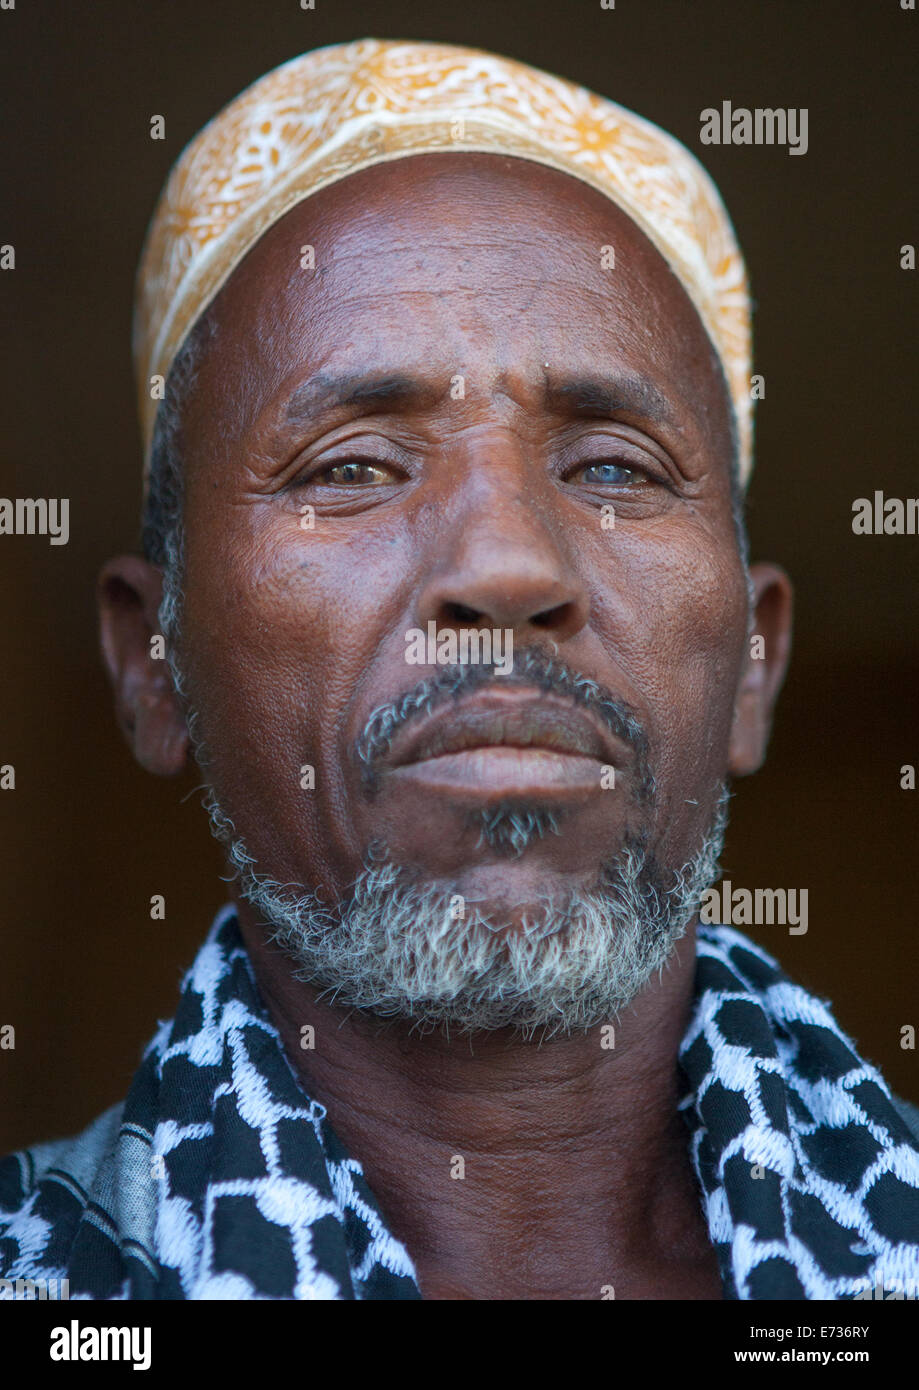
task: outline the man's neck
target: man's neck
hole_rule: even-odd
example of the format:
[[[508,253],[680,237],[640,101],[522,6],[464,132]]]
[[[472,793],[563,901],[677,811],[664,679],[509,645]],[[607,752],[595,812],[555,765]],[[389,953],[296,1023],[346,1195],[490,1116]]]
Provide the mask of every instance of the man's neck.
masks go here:
[[[661,979],[653,981],[614,1027],[538,1044],[503,1032],[446,1038],[441,1031],[420,1035],[405,1024],[378,1022],[317,1000],[315,989],[293,980],[291,960],[258,929],[249,904],[238,905],[241,927],[266,1004],[307,1092],[325,1106],[334,1131],[362,1168],[389,1225],[414,1260],[424,1295],[474,1298],[608,1296],[654,1297],[655,1271],[666,1260],[677,1283],[699,1263],[714,1268],[688,1155],[687,1132],[678,1111],[677,1054],[692,997],[694,934],[682,940]]]

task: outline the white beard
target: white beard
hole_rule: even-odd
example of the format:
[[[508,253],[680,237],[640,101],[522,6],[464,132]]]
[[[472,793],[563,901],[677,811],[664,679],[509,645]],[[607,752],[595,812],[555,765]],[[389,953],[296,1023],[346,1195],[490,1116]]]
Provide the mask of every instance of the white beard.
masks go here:
[[[463,1033],[511,1027],[525,1038],[581,1032],[617,1016],[664,967],[695,914],[702,894],[717,879],[727,817],[728,792],[722,788],[712,824],[694,857],[667,882],[637,846],[629,845],[611,862],[597,891],[572,893],[563,903],[542,902],[530,912],[519,930],[457,897],[455,889],[439,882],[421,883],[386,856],[371,856],[347,900],[335,911],[323,906],[312,892],[292,890],[262,874],[211,790],[207,806],[214,835],[226,846],[231,864],[238,870],[241,892],[296,964],[295,977],[319,986],[330,1002],[384,1019],[408,1020],[423,1032],[440,1026]]]

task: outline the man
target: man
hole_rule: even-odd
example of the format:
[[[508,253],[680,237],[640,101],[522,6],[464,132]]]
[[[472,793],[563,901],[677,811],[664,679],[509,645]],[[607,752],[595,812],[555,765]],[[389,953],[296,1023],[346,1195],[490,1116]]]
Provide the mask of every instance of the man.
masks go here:
[[[16,1154],[0,1168],[0,1250],[6,1279],[68,1277],[71,1293],[96,1298],[844,1299],[919,1277],[919,1151],[915,1119],[815,1000],[740,932],[698,923],[700,896],[717,878],[729,781],[760,766],[790,647],[791,586],[776,566],[747,563],[742,504],[751,466],[749,313],[743,265],[717,191],[690,155],[656,128],[599,97],[506,59],[447,46],[369,41],[308,53],[261,79],[199,134],[174,169],[152,223],[139,274],[135,347],[146,448],[144,554],[110,561],[100,579],[102,645],[123,729],[144,768],[171,776],[194,754],[237,883],[186,979],[176,1015],[152,1040],[128,1097],[77,1139]]]

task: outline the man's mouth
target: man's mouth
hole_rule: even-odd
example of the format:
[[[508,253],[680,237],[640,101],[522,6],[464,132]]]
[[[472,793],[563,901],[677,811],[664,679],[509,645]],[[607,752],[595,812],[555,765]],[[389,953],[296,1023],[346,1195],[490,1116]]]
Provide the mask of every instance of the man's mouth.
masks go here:
[[[609,774],[622,768],[629,758],[628,748],[580,707],[540,693],[526,695],[517,690],[480,692],[438,708],[429,715],[414,720],[394,737],[380,769],[419,788],[488,799],[513,796],[582,797],[609,787],[615,781]]]

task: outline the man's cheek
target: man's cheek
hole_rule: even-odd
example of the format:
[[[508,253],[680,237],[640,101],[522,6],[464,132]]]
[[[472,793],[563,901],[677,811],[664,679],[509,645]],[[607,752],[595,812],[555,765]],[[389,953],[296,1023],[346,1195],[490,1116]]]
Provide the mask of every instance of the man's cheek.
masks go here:
[[[655,670],[653,703],[656,707],[655,721],[671,732],[666,740],[684,756],[695,746],[704,762],[704,754],[729,727],[734,695],[746,648],[746,591],[733,572],[700,558],[699,565],[685,564],[671,571],[660,586],[658,602],[648,608],[654,619],[645,629],[647,636],[646,654],[654,657]]]
[[[747,595],[745,578],[738,557],[734,556],[726,541],[712,536],[705,530],[695,527],[661,557],[662,563],[657,570],[658,613],[672,635],[673,650],[681,665],[700,663],[710,670],[735,657],[746,630]]]

